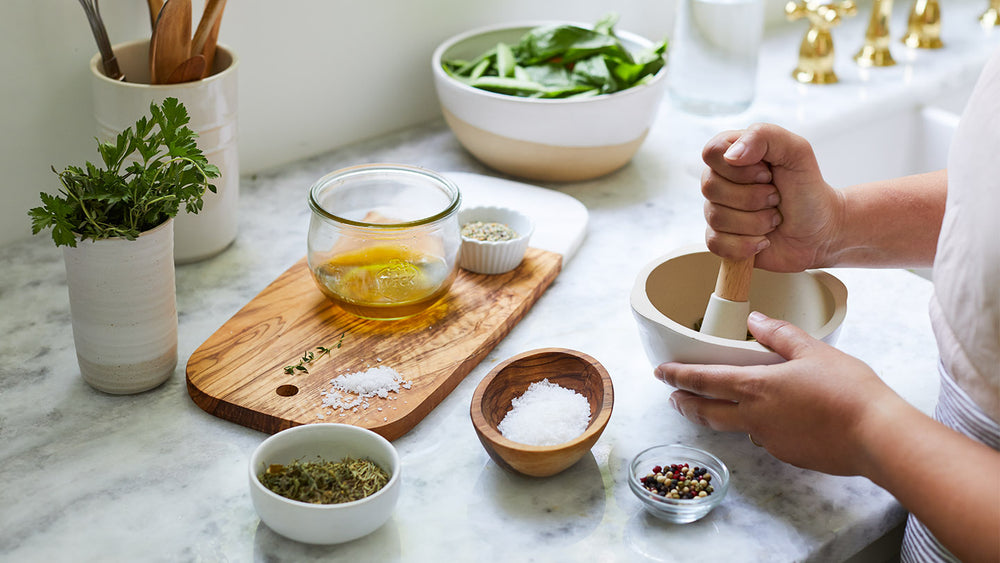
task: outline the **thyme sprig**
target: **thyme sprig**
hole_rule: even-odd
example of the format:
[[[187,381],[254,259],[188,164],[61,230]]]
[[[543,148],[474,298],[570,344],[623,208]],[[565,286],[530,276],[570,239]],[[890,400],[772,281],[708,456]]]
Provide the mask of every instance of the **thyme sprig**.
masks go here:
[[[343,342],[346,332],[344,332],[336,344],[333,349],[322,346],[317,346],[315,352],[311,350],[305,351],[297,364],[284,366],[283,370],[285,374],[292,375],[296,373],[308,373],[307,365],[325,355],[331,354],[334,349],[338,349],[342,347]]]

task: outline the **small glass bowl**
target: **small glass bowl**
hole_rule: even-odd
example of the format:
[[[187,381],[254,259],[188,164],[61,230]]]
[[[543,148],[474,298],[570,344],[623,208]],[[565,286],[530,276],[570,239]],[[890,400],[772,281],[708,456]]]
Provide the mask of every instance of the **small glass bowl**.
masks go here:
[[[667,522],[682,524],[693,522],[702,518],[723,501],[728,491],[730,476],[727,466],[717,457],[703,450],[679,444],[653,446],[637,454],[629,466],[628,483],[630,488],[652,515]],[[651,472],[653,467],[686,463],[691,467],[705,467],[712,476],[713,493],[705,497],[690,499],[673,499],[664,497],[645,489],[640,480]]]
[[[445,177],[421,168],[391,164],[372,164],[351,167],[327,174],[310,188],[309,203],[312,213],[308,236],[308,264],[317,286],[329,299],[348,312],[362,318],[384,320],[408,318],[427,309],[447,293],[455,277],[461,244],[458,221],[461,199],[458,187]]]

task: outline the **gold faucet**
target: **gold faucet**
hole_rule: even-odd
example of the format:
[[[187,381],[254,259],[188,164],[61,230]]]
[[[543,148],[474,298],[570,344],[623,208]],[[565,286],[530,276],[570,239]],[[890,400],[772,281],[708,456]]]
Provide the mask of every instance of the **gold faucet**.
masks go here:
[[[990,7],[980,16],[979,20],[983,27],[991,27],[1000,25],[1000,0],[990,0]]]
[[[912,48],[938,49],[944,46],[940,36],[941,29],[940,14],[940,7],[937,0],[915,0],[910,12],[909,16],[907,33],[902,37],[902,42]]]
[[[838,79],[833,69],[834,63],[834,47],[830,27],[839,24],[842,17],[856,14],[856,3],[852,0],[843,0],[831,3],[824,0],[791,0],[785,6],[786,17],[790,22],[806,17],[809,22],[809,27],[800,46],[798,66],[791,75],[801,83],[824,84],[837,83]]]
[[[890,37],[889,32],[889,22],[892,11],[892,0],[874,0],[871,18],[865,36],[865,40],[861,50],[854,56],[857,64],[864,67],[883,67],[896,65],[889,48]]]

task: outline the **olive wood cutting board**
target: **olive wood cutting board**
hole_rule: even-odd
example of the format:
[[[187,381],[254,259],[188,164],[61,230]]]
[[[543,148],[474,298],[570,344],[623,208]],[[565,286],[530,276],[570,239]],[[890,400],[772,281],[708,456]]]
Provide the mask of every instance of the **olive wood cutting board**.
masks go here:
[[[269,433],[313,422],[341,422],[367,428],[391,440],[404,435],[437,406],[522,318],[557,276],[562,266],[562,254],[529,247],[521,266],[506,274],[482,275],[460,270],[448,295],[433,307],[407,320],[375,321],[354,317],[327,300],[315,285],[304,258],[288,269],[224,324],[191,355],[186,368],[188,393],[196,404],[206,412],[247,427]],[[323,391],[330,391],[332,378],[382,365],[396,370],[411,386],[385,398],[372,397],[367,408],[345,410],[322,407]],[[303,365],[309,372],[285,373],[284,366],[297,365],[304,354],[321,346],[333,350]]]

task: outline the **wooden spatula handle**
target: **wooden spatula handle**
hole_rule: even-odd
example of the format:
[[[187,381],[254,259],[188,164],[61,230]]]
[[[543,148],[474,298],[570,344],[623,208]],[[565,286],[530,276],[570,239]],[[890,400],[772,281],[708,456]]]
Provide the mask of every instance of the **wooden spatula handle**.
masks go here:
[[[147,0],[148,7],[150,19],[151,29],[155,29],[156,25],[156,21],[165,0]]]
[[[731,301],[742,302],[748,301],[754,261],[754,256],[741,260],[735,260],[723,259],[720,268],[714,292],[717,296]]]
[[[192,55],[202,54],[208,40],[210,34],[213,28],[217,29],[216,25],[219,21],[226,4],[226,0],[207,0],[204,9],[203,14],[199,22],[193,38],[191,51]]]

